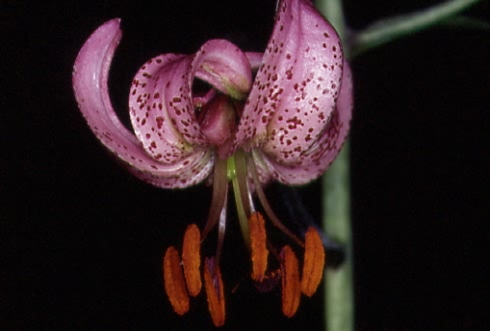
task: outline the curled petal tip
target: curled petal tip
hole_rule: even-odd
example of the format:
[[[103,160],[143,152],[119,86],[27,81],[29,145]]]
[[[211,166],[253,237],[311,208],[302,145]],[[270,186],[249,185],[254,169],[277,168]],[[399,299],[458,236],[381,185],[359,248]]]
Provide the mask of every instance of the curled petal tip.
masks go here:
[[[168,188],[177,188],[191,186],[204,180],[211,172],[214,159],[210,151],[197,148],[192,153],[180,154],[181,157],[170,164],[165,164],[149,156],[142,147],[140,142],[120,121],[112,106],[108,92],[107,84],[111,62],[116,48],[122,36],[120,28],[120,19],[113,19],[103,24],[90,36],[82,47],[75,62],[73,73],[73,87],[79,108],[96,137],[117,157],[125,163],[136,176],[156,186]]]
[[[112,107],[108,93],[108,88],[107,84],[109,69],[115,50],[122,36],[119,26],[120,19],[114,19],[105,23],[101,26],[90,36],[81,49],[77,57],[74,65],[72,81],[75,94],[80,110],[84,116],[93,132],[98,136],[101,135],[115,133],[121,134],[127,137],[131,136],[130,132],[125,129],[118,119]],[[111,144],[102,141],[111,150]],[[105,132],[99,132],[104,129],[108,130]]]
[[[196,77],[197,77],[207,82],[223,93],[235,99],[242,100],[246,98],[252,86],[252,81],[251,66],[246,54],[233,44],[225,40],[215,39],[205,43],[197,53],[193,65]]]

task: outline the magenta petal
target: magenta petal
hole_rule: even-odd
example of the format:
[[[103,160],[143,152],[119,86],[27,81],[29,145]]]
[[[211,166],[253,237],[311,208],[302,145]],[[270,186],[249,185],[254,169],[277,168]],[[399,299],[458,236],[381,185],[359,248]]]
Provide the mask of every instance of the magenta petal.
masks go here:
[[[190,89],[190,81],[189,72],[192,60],[192,56],[170,54],[164,54],[151,59],[140,68],[132,82],[129,100],[131,120],[137,137],[142,142],[145,149],[154,159],[164,163],[172,163],[183,158],[193,152],[195,143],[205,144],[205,138],[202,134],[195,118],[194,109]]]
[[[285,184],[294,185],[307,183],[319,177],[330,165],[338,154],[345,141],[349,130],[352,113],[353,103],[353,87],[351,71],[347,62],[344,62],[344,67],[340,93],[337,102],[337,106],[330,118],[329,122],[321,134],[320,138],[306,150],[301,154],[301,161],[294,166],[290,166],[281,164],[265,153],[254,153],[257,165],[265,173],[270,172],[273,178]]]
[[[139,167],[135,167],[128,169],[138,178],[158,187],[165,188],[183,188],[195,185],[205,180],[212,172],[214,168],[215,158],[214,153],[210,152],[208,148],[198,148],[193,153],[173,164],[165,165],[156,163],[151,166],[152,170],[148,171]]]
[[[251,67],[252,71],[255,70],[259,69],[260,65],[262,64],[263,54],[264,53],[254,52],[246,52],[245,55],[246,55]]]
[[[196,150],[191,154],[172,164],[166,165],[156,161],[146,154],[140,143],[132,133],[125,128],[116,115],[109,99],[107,82],[109,70],[113,55],[121,36],[121,32],[119,28],[120,19],[115,19],[105,23],[92,34],[81,49],[75,62],[73,74],[73,86],[80,109],[92,130],[99,140],[134,172],[141,178],[156,185],[169,188],[190,186],[203,180],[211,173],[214,159],[206,150]]]
[[[252,76],[251,67],[247,57],[237,46],[225,40],[216,39],[206,42],[197,53],[192,66],[196,77],[201,79],[207,82],[218,90],[233,98],[241,100],[246,98],[252,86]]]
[[[318,139],[334,110],[340,87],[343,58],[340,40],[334,29],[313,6],[309,0],[280,1],[273,33],[263,57],[263,63],[259,70],[239,124],[234,146],[248,149],[259,146],[270,156],[286,164],[292,164],[298,162],[303,152]]]

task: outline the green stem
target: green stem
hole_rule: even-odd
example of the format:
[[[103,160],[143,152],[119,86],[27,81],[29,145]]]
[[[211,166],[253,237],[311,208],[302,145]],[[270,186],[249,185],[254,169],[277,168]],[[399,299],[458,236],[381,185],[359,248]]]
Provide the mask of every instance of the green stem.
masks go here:
[[[353,246],[350,213],[350,194],[349,171],[349,144],[346,143],[342,151],[330,168],[323,177],[322,181],[323,187],[323,226],[327,234],[334,240],[340,243],[343,247],[345,251],[345,262],[339,267],[335,269],[327,269],[325,289],[326,319],[327,330],[332,331],[350,331],[354,330],[354,305],[353,282],[353,256],[352,252]]]
[[[481,0],[451,0],[431,7],[426,9],[415,12],[381,20],[374,23],[362,31],[355,33],[350,43],[350,47],[352,51],[352,55],[356,56],[366,51],[404,36],[410,35],[442,22],[479,2]]]
[[[327,234],[334,240],[338,242],[344,247],[346,256],[345,261],[341,266],[335,269],[327,268],[324,294],[325,306],[325,326],[327,331],[354,331],[354,325],[353,265],[352,244],[352,235],[350,215],[349,155],[349,144],[346,143],[342,151],[323,177],[322,182],[323,227]],[[341,39],[345,42],[346,28],[341,0],[317,0],[317,6],[335,28]],[[344,56],[349,57],[349,47],[344,47]]]
[[[349,146],[347,142],[342,151],[322,179],[323,197],[323,226],[327,234],[342,245],[345,249],[346,257],[345,262],[338,269],[327,269],[326,273],[325,298],[325,305],[326,331],[354,331],[353,261],[353,246],[350,213],[349,153]],[[472,5],[476,4],[480,0],[452,0],[415,13],[400,16],[380,21],[372,25],[365,30],[347,37],[347,27],[343,16],[342,0],[317,0],[316,5],[336,29],[344,44],[344,53],[347,58],[351,59],[362,52],[406,35],[412,34],[416,32],[447,20]],[[489,27],[485,24],[484,29]]]

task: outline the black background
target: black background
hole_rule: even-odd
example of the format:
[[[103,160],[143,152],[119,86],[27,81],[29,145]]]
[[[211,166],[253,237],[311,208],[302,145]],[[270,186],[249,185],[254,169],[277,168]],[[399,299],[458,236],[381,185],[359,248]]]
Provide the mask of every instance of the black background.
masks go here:
[[[210,192],[204,185],[180,191],[156,189],[134,178],[116,164],[91,133],[78,110],[71,89],[71,69],[79,48],[90,34],[106,20],[121,16],[124,35],[113,62],[110,86],[113,103],[127,124],[127,97],[132,77],[143,61],[164,52],[193,53],[209,38],[227,38],[245,50],[264,50],[273,22],[275,2],[254,0],[234,3],[229,1],[144,2],[98,1],[37,3],[0,1],[1,72],[0,115],[0,191],[3,200],[0,209],[0,330],[212,330],[203,294],[192,302],[191,312],[181,319],[172,312],[161,286],[160,257],[168,245],[178,245],[187,222],[202,224],[206,218]],[[482,330],[488,328],[488,147],[488,119],[488,34],[469,30],[436,28],[362,55],[352,63],[355,78],[356,102],[351,139],[352,167],[352,205],[355,253],[356,330]],[[289,320],[281,316],[279,293],[259,294],[244,280],[235,294],[228,296],[226,330],[322,330],[322,298],[304,299],[297,316]],[[346,1],[347,22],[356,29],[384,16],[419,9],[436,1]],[[231,216],[222,269],[229,275],[229,288],[248,272],[236,223]],[[320,210],[318,181],[300,189],[313,215],[319,218]],[[482,4],[467,13],[480,18],[485,8]]]

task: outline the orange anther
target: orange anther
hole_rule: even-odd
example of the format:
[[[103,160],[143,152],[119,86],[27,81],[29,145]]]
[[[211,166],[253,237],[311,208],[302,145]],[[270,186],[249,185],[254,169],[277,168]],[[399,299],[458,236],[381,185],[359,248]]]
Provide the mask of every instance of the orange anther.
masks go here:
[[[298,259],[292,249],[287,245],[282,248],[281,252],[282,264],[281,262],[282,285],[282,309],[285,316],[289,318],[295,314],[299,306],[301,294],[299,267]]]
[[[180,266],[180,261],[178,251],[173,247],[169,247],[166,252],[163,259],[163,265],[164,287],[171,304],[175,312],[180,315],[185,314],[189,309],[189,298],[186,287],[182,270]]]
[[[225,319],[225,302],[223,284],[221,275],[219,267],[215,262],[215,258],[206,258],[205,262],[204,273],[204,277],[205,289],[207,294],[208,308],[212,318],[214,325],[217,327],[224,325]]]
[[[198,227],[194,224],[192,224],[187,227],[184,237],[182,258],[184,269],[185,280],[186,282],[189,295],[194,297],[198,295],[201,289],[202,285],[199,268],[200,268],[200,233]]]
[[[261,282],[264,278],[267,267],[268,251],[266,247],[266,234],[264,220],[262,216],[259,212],[253,212],[249,219],[250,245],[251,249],[252,269],[252,274],[251,276],[253,280]]]
[[[317,230],[313,227],[309,227],[305,237],[305,243],[304,260],[301,284],[301,290],[306,296],[311,297],[316,291],[322,279],[325,261],[325,253],[321,238]]]

